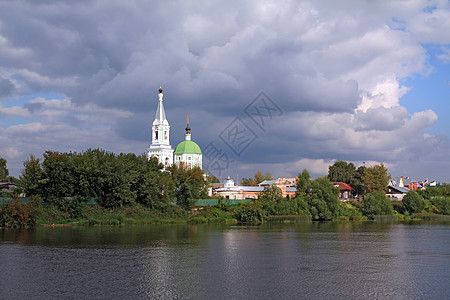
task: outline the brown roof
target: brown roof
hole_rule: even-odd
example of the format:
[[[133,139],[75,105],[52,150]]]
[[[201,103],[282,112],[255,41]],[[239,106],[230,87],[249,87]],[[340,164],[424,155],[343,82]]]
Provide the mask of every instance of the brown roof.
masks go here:
[[[338,187],[340,191],[351,190],[349,191],[354,190],[354,188],[347,184],[342,182],[333,182],[334,185]]]

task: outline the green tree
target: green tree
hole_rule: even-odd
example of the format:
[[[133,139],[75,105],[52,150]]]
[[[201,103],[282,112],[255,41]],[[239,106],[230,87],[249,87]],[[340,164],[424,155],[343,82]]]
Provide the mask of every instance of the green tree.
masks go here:
[[[107,155],[105,151],[98,149],[93,150],[89,149],[82,153],[74,154],[71,157],[73,165],[74,179],[74,183],[75,187],[73,196],[77,196],[82,199],[88,200],[91,198],[100,199],[102,192],[102,182],[105,178],[104,170],[101,165],[101,163],[106,155]]]
[[[264,176],[260,170],[259,170],[254,174],[254,178],[242,178],[241,184],[245,186],[256,186],[263,181],[268,180],[273,180],[273,179],[270,172],[268,171]]]
[[[0,157],[0,180],[7,180],[9,175],[9,171],[7,167],[7,160],[3,158]]]
[[[268,220],[268,216],[267,212],[263,208],[263,203],[260,201],[251,201],[247,202],[243,202],[238,205],[236,215],[237,219],[242,222],[247,223],[263,223]]]
[[[412,190],[410,190],[403,198],[403,205],[404,209],[410,213],[420,213],[425,207],[425,202],[422,196],[421,196],[416,192]]]
[[[206,176],[207,180],[207,182],[211,184],[212,183],[220,183],[220,180],[215,176],[211,174],[207,174]]]
[[[41,194],[44,200],[53,202],[63,197],[69,197],[73,196],[74,190],[74,182],[75,184],[73,166],[70,154],[49,151],[44,152],[44,160],[42,164],[43,170],[43,188]]]
[[[344,161],[336,161],[333,165],[329,166],[328,177],[332,182],[343,182],[349,184],[351,184],[354,179],[356,175],[356,169],[353,163],[348,163]]]
[[[364,169],[363,179],[364,189],[365,187],[365,192],[370,193],[374,191],[386,191],[388,183],[390,176],[387,169],[384,164],[381,164],[369,167]]]
[[[450,197],[443,197],[439,196],[432,199],[431,202],[434,207],[435,211],[439,214],[450,215]]]
[[[355,189],[353,193],[355,195],[364,195],[364,186],[363,179],[365,168],[366,170],[365,166],[361,166],[356,169],[355,175],[350,183],[351,186]]]
[[[137,197],[137,192],[135,188],[138,178],[138,171],[139,165],[136,161],[136,155],[132,154],[126,154],[116,155],[112,153],[105,153],[104,157],[102,157],[99,165],[101,169],[101,195],[99,201],[101,205],[108,208],[112,208],[134,203]]]
[[[272,186],[265,188],[262,193],[258,196],[258,199],[264,202],[279,202],[285,200],[282,195],[282,192],[277,186],[273,185]]]
[[[24,163],[24,169],[22,170],[22,174],[20,177],[19,185],[27,196],[35,195],[39,195],[43,193],[42,186],[43,172],[40,161],[41,160],[31,155]]]
[[[285,200],[282,195],[282,192],[277,186],[273,185],[265,188],[258,197],[258,201],[263,203],[263,208],[267,213],[272,215],[276,215],[280,214],[279,207],[282,202],[286,202],[286,198]]]
[[[242,178],[241,183],[241,185],[246,186],[256,186],[257,184],[254,178],[248,177],[250,178]]]
[[[168,168],[169,173],[170,173],[175,186],[175,191],[174,191],[176,199],[178,205],[188,210],[191,209],[197,200],[197,199],[206,198],[207,196],[207,183],[204,178],[203,172],[199,167],[195,167],[191,169],[181,165],[173,165]]]
[[[324,220],[330,220],[337,217],[339,212],[339,202],[338,197],[339,193],[339,189],[335,187],[333,183],[326,176],[317,178],[310,183],[307,197],[310,210],[313,219]]]
[[[260,170],[259,170],[254,174],[255,182],[256,184],[254,185],[256,185],[265,180],[263,175],[262,174]]]
[[[309,186],[311,182],[311,180],[309,172],[308,173],[307,169],[304,169],[301,174],[300,172],[298,175],[297,186],[297,192],[296,196],[298,197],[302,197],[306,195],[308,192]]]
[[[369,217],[373,217],[375,215],[388,215],[393,213],[393,208],[392,204],[386,196],[386,194],[382,191],[372,191],[374,192],[367,193],[364,197],[362,204],[362,210],[363,214]]]
[[[144,156],[141,156],[141,170],[138,188],[137,201],[153,209],[161,210],[165,210],[174,198],[174,194],[175,184],[170,174],[162,171],[163,165],[158,163],[157,159],[153,157],[149,160]]]
[[[273,180],[273,177],[272,177],[270,172],[268,170],[265,174],[263,179],[266,180]]]

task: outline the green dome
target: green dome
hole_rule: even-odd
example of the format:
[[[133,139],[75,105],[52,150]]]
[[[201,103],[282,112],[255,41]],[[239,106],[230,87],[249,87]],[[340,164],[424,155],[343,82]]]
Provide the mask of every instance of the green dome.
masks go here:
[[[202,154],[200,147],[194,142],[190,140],[186,140],[180,143],[179,143],[175,150],[174,154],[181,154],[185,153],[194,154]]]

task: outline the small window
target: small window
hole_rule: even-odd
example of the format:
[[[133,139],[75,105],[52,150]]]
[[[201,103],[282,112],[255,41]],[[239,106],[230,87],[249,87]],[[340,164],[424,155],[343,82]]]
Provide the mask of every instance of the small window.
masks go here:
[[[158,140],[158,130],[155,130],[155,139]]]
[[[167,140],[167,131],[164,131],[164,139]]]
[[[188,160],[191,160],[193,158],[190,156],[188,156]]]

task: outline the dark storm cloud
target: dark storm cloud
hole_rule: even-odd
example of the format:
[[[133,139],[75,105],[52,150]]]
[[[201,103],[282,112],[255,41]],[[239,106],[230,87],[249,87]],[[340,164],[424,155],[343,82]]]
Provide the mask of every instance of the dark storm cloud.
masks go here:
[[[36,102],[34,103],[26,103],[24,104],[24,108],[28,110],[31,113],[33,113],[42,109],[44,105],[44,104],[40,102]]]
[[[0,99],[12,95],[12,94],[14,90],[14,84],[8,79],[0,77]]]
[[[157,90],[162,83],[166,110],[171,126],[172,147],[183,139],[186,113],[192,116],[193,137],[204,148],[237,116],[251,125],[243,110],[262,90],[283,110],[283,117],[272,121],[264,132],[256,128],[258,139],[239,157],[233,157],[240,164],[290,163],[303,159],[328,161],[333,159],[394,161],[406,157],[423,157],[433,146],[445,144],[440,138],[425,134],[425,129],[438,119],[431,111],[411,115],[398,103],[403,91],[398,80],[425,69],[425,51],[408,28],[415,27],[420,34],[431,28],[416,21],[423,12],[420,3],[400,3],[386,4],[361,2],[332,4],[327,1],[246,2],[118,1],[101,1],[0,1],[0,78],[0,97],[9,97],[17,88],[23,93],[53,92],[68,98],[67,102],[27,102],[22,109],[0,107],[1,113],[13,115],[35,114],[43,119],[43,124],[25,125],[9,128],[10,136],[19,139],[20,133],[28,136],[37,128],[53,128],[53,140],[45,140],[46,144],[56,145],[69,134],[80,136],[74,147],[95,147],[99,140],[96,135],[104,134],[106,126],[110,136],[101,143],[122,150],[137,148],[133,152],[142,153],[150,142],[150,129],[157,103]],[[393,15],[404,22],[403,30],[397,30],[391,26]],[[437,40],[442,34],[430,34]]]
[[[239,15],[236,10],[225,6],[226,13],[220,14],[225,24],[221,34],[215,39],[214,31],[205,26],[213,23],[210,18],[175,9],[171,10],[173,5],[131,5],[116,3],[105,5],[100,1],[94,3],[80,2],[74,3],[48,2],[42,5],[31,5],[21,2],[18,8],[11,3],[3,3],[0,15],[3,22],[15,26],[7,26],[0,31],[12,45],[30,50],[27,59],[17,61],[15,66],[23,68],[40,75],[38,78],[27,72],[19,74],[20,79],[35,91],[57,88],[61,90],[75,102],[84,103],[93,102],[103,107],[118,108],[136,112],[145,109],[144,100],[149,98],[151,90],[160,82],[171,83],[172,92],[192,105],[209,104],[212,97],[218,106],[218,112],[233,114],[232,102],[237,107],[262,89],[271,93],[281,89],[288,109],[327,111],[337,110],[346,111],[356,107],[359,101],[357,84],[349,82],[331,82],[319,74],[303,54],[301,41],[286,37],[277,37],[261,40],[265,30],[250,31],[248,39],[238,35],[240,31],[251,25],[252,20],[246,20],[239,29],[236,24]],[[225,46],[234,39],[240,47]],[[193,46],[196,50],[197,56],[190,51]],[[208,39],[201,39],[204,30]],[[228,109],[220,107],[225,103],[229,105]],[[55,76],[66,80],[54,81]]]

